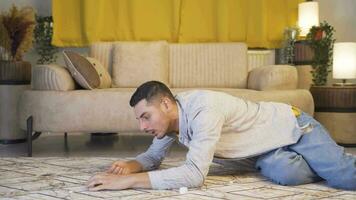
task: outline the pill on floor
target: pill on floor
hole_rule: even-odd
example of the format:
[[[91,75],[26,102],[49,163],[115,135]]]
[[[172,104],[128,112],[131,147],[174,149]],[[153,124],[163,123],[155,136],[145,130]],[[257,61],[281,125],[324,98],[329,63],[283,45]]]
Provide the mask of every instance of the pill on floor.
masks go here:
[[[186,187],[180,187],[179,189],[179,193],[182,194],[184,194],[188,192],[188,188]]]

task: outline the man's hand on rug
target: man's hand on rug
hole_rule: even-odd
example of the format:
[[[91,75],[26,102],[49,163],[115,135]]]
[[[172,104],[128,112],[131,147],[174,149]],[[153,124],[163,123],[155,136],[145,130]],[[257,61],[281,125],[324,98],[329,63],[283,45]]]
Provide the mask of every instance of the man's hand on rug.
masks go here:
[[[130,173],[129,164],[125,161],[115,161],[107,171],[107,173],[118,174],[128,174]]]
[[[96,175],[89,179],[87,186],[90,191],[109,190],[120,190],[130,188],[132,184],[132,181],[130,181],[130,177],[126,175],[119,175],[113,174],[101,173]]]
[[[142,171],[142,167],[141,164],[134,160],[130,160],[132,161],[118,161],[114,162],[111,166],[107,171],[107,173],[116,174],[120,175],[121,174],[127,174],[136,173]]]
[[[104,173],[99,173],[88,180],[87,184],[87,188],[88,186],[89,191],[110,190],[121,190],[131,188],[151,188],[149,177],[147,173],[140,173],[128,175],[120,175]]]

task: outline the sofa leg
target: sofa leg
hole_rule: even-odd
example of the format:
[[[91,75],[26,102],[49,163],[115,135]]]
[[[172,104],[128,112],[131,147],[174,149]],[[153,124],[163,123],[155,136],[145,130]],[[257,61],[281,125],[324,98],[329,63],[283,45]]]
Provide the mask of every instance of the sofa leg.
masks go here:
[[[32,141],[38,138],[41,134],[41,132],[35,132],[33,136],[32,134],[33,130],[33,118],[31,115],[27,120],[27,137],[28,149],[27,153],[28,157],[32,157]]]
[[[65,149],[67,152],[68,148],[68,135],[66,131],[64,134],[64,139]]]
[[[42,132],[35,132],[32,136],[32,141],[36,139],[40,136]]]
[[[28,150],[27,148],[28,152],[27,152],[28,157],[32,157],[32,136],[33,126],[32,128],[33,122],[33,118],[31,115],[27,120],[27,136]]]
[[[66,131],[64,134],[64,148],[66,153],[70,152],[69,151],[68,144],[68,135]]]

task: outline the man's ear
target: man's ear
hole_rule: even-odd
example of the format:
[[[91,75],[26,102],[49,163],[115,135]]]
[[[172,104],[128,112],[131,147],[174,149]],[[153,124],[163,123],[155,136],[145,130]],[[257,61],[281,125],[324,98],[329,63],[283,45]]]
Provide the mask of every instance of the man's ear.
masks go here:
[[[172,107],[172,101],[167,97],[163,97],[161,100],[161,104],[164,108],[166,110],[170,110]]]

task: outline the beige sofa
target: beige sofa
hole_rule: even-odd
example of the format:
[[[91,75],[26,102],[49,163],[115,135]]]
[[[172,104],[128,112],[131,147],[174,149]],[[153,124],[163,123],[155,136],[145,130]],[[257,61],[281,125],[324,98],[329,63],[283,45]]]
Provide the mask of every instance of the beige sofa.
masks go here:
[[[243,43],[207,43],[185,44],[171,44],[161,41],[159,42],[128,42],[98,43],[90,46],[90,56],[99,60],[108,70],[112,77],[112,88],[91,90],[75,89],[75,84],[69,73],[64,67],[55,65],[41,65],[33,68],[32,89],[24,92],[20,100],[19,108],[20,114],[19,118],[21,128],[28,131],[29,135],[33,132],[115,132],[138,131],[138,125],[131,107],[128,102],[136,87],[145,81],[152,80],[159,80],[168,84],[174,93],[199,88],[217,90],[254,101],[273,101],[282,102],[294,105],[313,115],[314,107],[313,98],[308,90],[297,89],[298,79],[298,74],[294,66],[265,66],[248,71],[247,54],[247,46]]]

